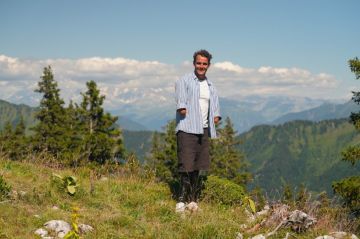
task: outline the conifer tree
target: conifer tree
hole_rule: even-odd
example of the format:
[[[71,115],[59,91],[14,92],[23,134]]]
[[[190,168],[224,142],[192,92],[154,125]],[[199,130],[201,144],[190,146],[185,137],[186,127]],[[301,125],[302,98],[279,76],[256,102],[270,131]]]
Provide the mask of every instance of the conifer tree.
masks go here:
[[[21,115],[19,123],[16,126],[14,132],[14,138],[13,155],[14,159],[22,159],[28,151],[27,144],[28,146],[28,141],[25,132],[26,129],[24,121],[22,116]]]
[[[145,162],[148,167],[152,170],[154,171],[155,175],[159,180],[164,182],[168,181],[171,177],[171,173],[166,166],[161,162],[164,162],[165,156],[164,151],[163,153],[164,141],[164,134],[157,131],[155,131],[152,135],[151,143],[152,141],[152,143],[150,151],[150,155],[146,158]]]
[[[284,202],[289,203],[287,204],[292,204],[294,199],[293,192],[291,185],[288,183],[287,182],[284,186],[283,191],[283,198]]]
[[[233,125],[230,118],[228,116],[225,120],[225,127],[218,129],[219,138],[211,140],[211,146],[210,150],[211,160],[211,166],[210,173],[230,180],[242,185],[246,184],[250,179],[250,175],[247,171],[248,164],[245,160],[244,155],[239,151],[237,147],[240,143],[240,141],[236,139],[236,132],[233,127]]]
[[[22,117],[21,117],[19,122],[13,130],[12,125],[8,121],[5,125],[3,132],[2,132],[0,137],[1,145],[1,151],[7,155],[10,159],[15,160],[22,159],[22,158],[27,152],[27,139],[25,135],[25,125]]]
[[[305,185],[302,183],[299,188],[296,195],[296,203],[298,207],[298,209],[304,209],[307,201],[308,200],[308,196]]]
[[[65,125],[66,121],[66,112],[63,106],[65,102],[60,97],[60,90],[52,72],[51,66],[44,67],[43,74],[37,86],[39,87],[34,91],[39,93],[43,96],[40,102],[40,109],[36,116],[39,122],[33,129],[36,132],[33,138],[34,148],[37,151],[46,151],[56,156],[60,156],[60,153],[67,149],[65,133],[66,129]]]
[[[105,96],[100,94],[100,91],[94,81],[86,82],[87,87],[87,91],[82,94],[83,100],[79,108],[79,116],[81,124],[80,127],[83,134],[84,142],[83,148],[82,150],[90,161],[95,161],[103,164],[107,160],[114,159],[118,159],[124,155],[124,148],[122,140],[121,131],[115,127],[115,122],[117,121],[117,117],[112,117],[109,113],[105,113],[103,107],[102,107]]]
[[[173,178],[177,178],[178,171],[177,170],[178,161],[177,158],[177,143],[176,136],[175,132],[176,124],[175,120],[171,120],[166,127],[165,140],[164,152],[166,157],[165,160],[165,165],[169,168]]]
[[[177,147],[175,130],[176,124],[175,120],[173,120],[168,122],[168,123],[165,127],[165,133],[161,133],[155,132],[152,137],[152,142],[151,155],[147,159],[147,164],[155,171],[156,175],[160,180],[168,183],[172,183],[177,180]]]
[[[359,216],[360,214],[360,174],[340,180],[342,181],[333,182],[332,186],[335,193],[340,195],[344,200],[345,204]],[[353,166],[360,161],[360,145],[349,146],[342,153],[342,160],[349,162]],[[357,57],[348,61],[351,70],[355,75],[357,80],[360,79],[360,61]],[[360,131],[360,110],[357,112],[353,112],[350,116],[350,120],[354,125],[356,130]],[[353,95],[352,100],[360,106],[360,91],[357,92],[353,91]]]
[[[5,154],[9,154],[9,153],[11,146],[13,135],[13,131],[11,123],[8,121],[7,121],[4,126],[4,128],[1,132],[1,136],[0,141],[1,145],[0,146],[1,152]]]

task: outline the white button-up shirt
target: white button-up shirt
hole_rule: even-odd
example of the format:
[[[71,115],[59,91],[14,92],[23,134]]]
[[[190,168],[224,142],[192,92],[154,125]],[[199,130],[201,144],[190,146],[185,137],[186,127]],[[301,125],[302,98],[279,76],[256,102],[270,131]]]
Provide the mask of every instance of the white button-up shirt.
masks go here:
[[[199,81],[194,72],[184,76],[175,82],[175,93],[176,109],[186,109],[186,115],[184,116],[177,111],[176,116],[176,132],[181,131],[188,133],[197,134],[204,134],[202,114],[199,101],[200,97],[200,85]],[[210,130],[210,138],[216,138],[216,132],[214,120],[214,117],[220,117],[220,110],[218,96],[215,88],[211,82],[207,79],[205,79],[208,83],[210,95],[209,106],[209,117],[208,121]]]

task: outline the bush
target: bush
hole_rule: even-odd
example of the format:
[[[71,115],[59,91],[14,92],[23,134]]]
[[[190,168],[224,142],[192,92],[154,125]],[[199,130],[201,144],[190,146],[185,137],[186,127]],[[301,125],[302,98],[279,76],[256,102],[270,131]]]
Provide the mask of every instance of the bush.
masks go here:
[[[202,198],[204,201],[223,204],[224,205],[229,205],[242,204],[245,200],[246,194],[245,196],[245,191],[243,187],[229,180],[220,178],[216,176],[210,175],[207,179],[205,183],[205,188],[202,193]]]
[[[337,182],[334,182],[332,186],[335,193],[339,194],[344,200],[345,205],[347,206],[353,211],[357,214],[360,214],[360,177],[358,176],[354,176],[352,177],[346,178]]]
[[[11,186],[7,185],[7,184],[3,178],[2,174],[1,176],[0,174],[0,200],[6,198],[8,198],[10,194],[11,188]]]

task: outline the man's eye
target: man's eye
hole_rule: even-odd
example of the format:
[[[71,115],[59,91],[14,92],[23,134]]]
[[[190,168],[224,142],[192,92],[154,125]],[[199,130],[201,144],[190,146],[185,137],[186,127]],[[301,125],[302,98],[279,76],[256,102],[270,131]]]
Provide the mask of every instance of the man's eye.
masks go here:
[[[207,63],[196,62],[196,65],[202,65],[207,66],[209,64]]]

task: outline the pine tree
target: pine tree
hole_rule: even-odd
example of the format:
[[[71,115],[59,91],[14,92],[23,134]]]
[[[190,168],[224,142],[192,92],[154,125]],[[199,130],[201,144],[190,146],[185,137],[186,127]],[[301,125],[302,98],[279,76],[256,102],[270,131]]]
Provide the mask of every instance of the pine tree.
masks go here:
[[[82,148],[82,151],[90,161],[95,161],[103,164],[106,160],[113,160],[118,159],[124,156],[124,148],[120,129],[115,127],[115,122],[117,121],[117,117],[112,117],[109,113],[105,113],[103,107],[102,107],[105,96],[100,94],[100,91],[94,81],[86,82],[87,87],[87,91],[82,94],[83,100],[79,108],[79,118],[81,123],[80,126],[84,140],[84,144]]]
[[[8,120],[5,124],[4,128],[1,133],[0,142],[1,143],[0,148],[2,153],[8,155],[11,148],[11,146],[13,138],[13,131],[11,123]]]
[[[225,120],[225,127],[218,129],[219,138],[211,141],[210,156],[211,154],[211,166],[210,173],[214,175],[228,179],[242,185],[246,184],[251,178],[250,173],[247,172],[248,163],[245,160],[243,153],[239,151],[237,147],[240,143],[240,141],[236,139],[236,132],[234,128],[230,118],[228,116]]]
[[[308,196],[305,185],[302,183],[299,188],[296,195],[296,199],[294,200],[296,200],[297,208],[300,209],[304,209],[308,199]]]
[[[40,102],[40,109],[36,116],[40,123],[34,127],[35,134],[33,138],[34,148],[37,151],[45,151],[59,157],[62,152],[67,149],[65,133],[66,129],[66,112],[63,106],[64,102],[60,97],[60,89],[58,89],[57,83],[54,79],[51,67],[49,66],[44,68],[43,73],[39,82],[38,87],[35,91],[43,95],[43,97]]]
[[[27,139],[25,135],[25,125],[22,117],[21,117],[19,122],[13,130],[12,125],[8,121],[5,125],[3,132],[2,132],[0,137],[1,145],[1,151],[7,155],[10,159],[14,160],[18,160],[23,158],[28,151],[27,146]]]
[[[19,122],[16,126],[14,132],[14,138],[13,155],[14,159],[21,159],[28,153],[28,149],[27,144],[28,146],[28,141],[25,132],[26,129],[25,124],[23,118],[24,117],[21,117]]]
[[[284,185],[283,192],[283,198],[284,202],[288,204],[292,204],[294,199],[293,192],[291,185],[288,183]]]
[[[360,215],[360,175],[354,175],[356,176],[349,177],[333,183],[332,187],[335,193],[339,194],[344,200],[345,205],[346,205],[358,215]],[[349,162],[353,166],[360,161],[360,145],[349,146],[342,153],[342,160]],[[357,80],[360,79],[360,62],[357,57],[348,61],[351,70],[355,75]],[[350,121],[354,124],[356,130],[360,130],[360,111],[351,113],[350,117]],[[360,92],[356,92],[352,91],[353,95],[352,100],[360,106]]]
[[[173,119],[165,126],[165,133],[155,132],[152,137],[152,143],[151,154],[146,160],[148,165],[155,171],[155,175],[162,181],[169,183],[177,182],[177,147],[175,131],[176,123]]]

